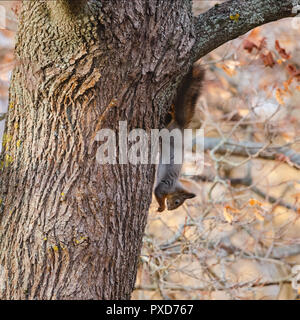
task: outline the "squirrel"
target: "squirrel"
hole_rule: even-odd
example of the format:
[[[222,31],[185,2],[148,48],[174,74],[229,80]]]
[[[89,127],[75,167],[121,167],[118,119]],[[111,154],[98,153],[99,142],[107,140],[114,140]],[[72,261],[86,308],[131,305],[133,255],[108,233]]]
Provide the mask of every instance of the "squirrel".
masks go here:
[[[156,185],[154,192],[155,197],[159,205],[158,212],[163,212],[166,208],[166,201],[168,210],[174,210],[183,204],[186,199],[190,199],[196,197],[196,194],[190,192],[180,183],[179,178],[182,166],[182,164],[175,164],[174,161],[174,139],[170,143],[170,164],[162,164],[162,148],[160,145],[160,159],[157,171]],[[178,88],[176,97],[173,106],[172,120],[167,126],[168,130],[178,129],[182,131],[187,128],[194,115],[197,100],[201,93],[202,85],[204,77],[204,69],[198,64],[194,64],[189,71],[184,77]]]

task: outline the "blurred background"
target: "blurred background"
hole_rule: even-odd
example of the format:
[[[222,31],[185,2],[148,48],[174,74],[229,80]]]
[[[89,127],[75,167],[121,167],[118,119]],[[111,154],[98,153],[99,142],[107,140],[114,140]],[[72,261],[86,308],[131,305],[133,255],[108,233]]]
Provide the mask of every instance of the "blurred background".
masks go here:
[[[185,185],[198,195],[175,211],[156,213],[157,205],[154,199],[150,209],[133,299],[298,299],[300,294],[293,284],[296,275],[295,271],[300,263],[300,171],[300,102],[300,17],[271,23],[255,29],[243,36],[224,45],[210,53],[200,61],[207,70],[203,93],[197,104],[197,112],[191,126],[204,129],[206,144],[204,169],[201,174],[185,177]],[[5,26],[0,30],[0,136],[2,140],[8,101],[9,81],[14,64],[14,39],[17,29],[18,1],[0,1],[6,12]],[[195,16],[224,1],[193,1]]]

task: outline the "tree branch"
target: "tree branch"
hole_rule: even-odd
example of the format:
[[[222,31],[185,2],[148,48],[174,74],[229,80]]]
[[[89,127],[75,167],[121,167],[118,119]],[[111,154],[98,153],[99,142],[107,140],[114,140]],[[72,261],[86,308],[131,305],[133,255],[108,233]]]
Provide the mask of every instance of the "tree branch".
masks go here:
[[[236,142],[229,140],[222,143],[222,139],[218,138],[211,138],[205,137],[204,150],[212,150],[216,148],[215,153],[224,154],[229,153],[233,155],[245,157],[255,156],[255,157],[268,160],[280,160],[282,155],[284,156],[283,160],[289,165],[299,170],[300,168],[300,154],[286,146],[270,147],[264,148],[263,144],[248,141]]]
[[[273,286],[283,284],[290,284],[292,281],[292,275],[288,275],[285,277],[268,281],[261,281],[255,280],[246,282],[231,284],[226,287],[224,286],[217,286],[212,289],[211,286],[206,285],[200,286],[182,286],[174,284],[175,285],[166,285],[162,288],[165,290],[186,291],[212,291],[234,289],[245,288],[245,287],[249,288],[260,287],[260,288],[269,286]],[[138,285],[133,289],[137,290],[154,291],[158,290],[157,286],[153,285]]]
[[[193,57],[195,61],[221,45],[244,34],[250,30],[258,26],[287,17],[292,17],[297,15],[297,6],[300,6],[300,0],[231,0],[215,6],[206,12],[198,16],[195,23],[196,35],[196,42],[193,49]]]

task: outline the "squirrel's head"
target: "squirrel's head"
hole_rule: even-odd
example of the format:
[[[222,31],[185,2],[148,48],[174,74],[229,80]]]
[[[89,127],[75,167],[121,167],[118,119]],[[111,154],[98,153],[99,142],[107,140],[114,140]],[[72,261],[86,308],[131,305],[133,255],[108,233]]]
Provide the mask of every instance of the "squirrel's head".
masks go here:
[[[187,192],[188,191],[183,190],[170,194],[167,198],[167,206],[168,210],[174,210],[181,206],[184,202],[185,200],[194,198],[195,196],[196,198],[196,194]]]

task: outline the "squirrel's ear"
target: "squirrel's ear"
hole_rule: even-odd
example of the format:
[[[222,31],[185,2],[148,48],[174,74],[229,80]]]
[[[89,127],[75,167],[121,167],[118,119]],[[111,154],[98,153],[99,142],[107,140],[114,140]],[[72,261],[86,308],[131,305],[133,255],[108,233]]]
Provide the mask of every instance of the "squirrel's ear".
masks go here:
[[[196,194],[192,193],[186,193],[185,196],[186,199],[190,199],[196,197]]]

